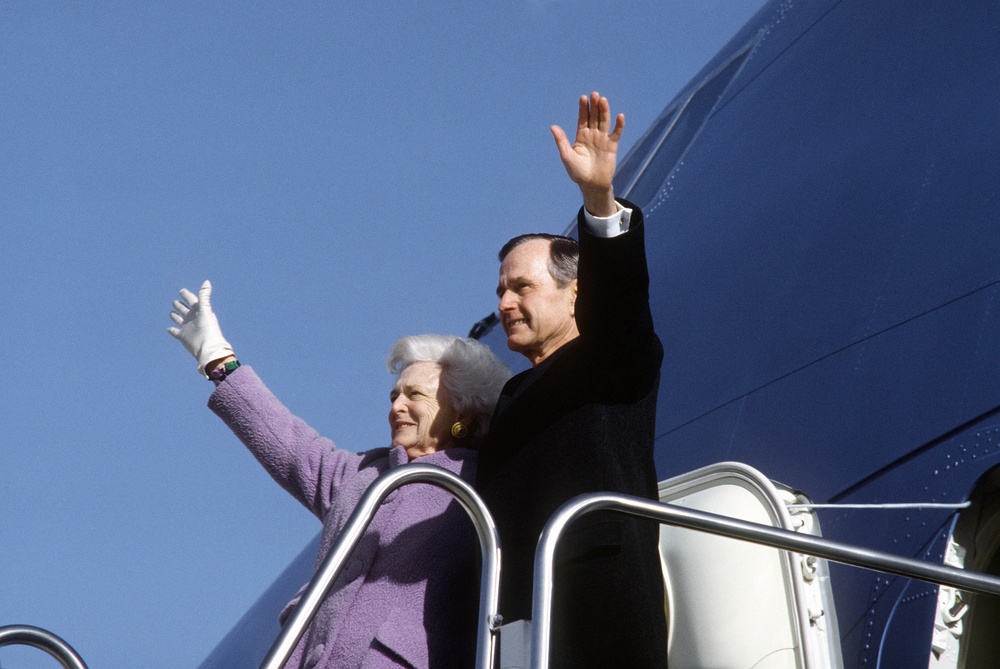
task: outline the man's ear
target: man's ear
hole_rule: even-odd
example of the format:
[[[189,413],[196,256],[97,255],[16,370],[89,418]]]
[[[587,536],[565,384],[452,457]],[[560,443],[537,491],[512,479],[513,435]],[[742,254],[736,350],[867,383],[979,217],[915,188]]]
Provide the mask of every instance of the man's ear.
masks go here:
[[[575,278],[570,282],[569,286],[571,298],[570,309],[571,316],[575,318],[575,303],[578,296],[578,282],[576,278]]]

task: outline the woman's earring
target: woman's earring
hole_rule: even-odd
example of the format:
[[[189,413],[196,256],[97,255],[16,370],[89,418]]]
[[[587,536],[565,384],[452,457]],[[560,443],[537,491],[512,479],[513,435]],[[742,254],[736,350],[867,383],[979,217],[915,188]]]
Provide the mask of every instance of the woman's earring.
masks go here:
[[[466,426],[460,421],[456,421],[451,428],[451,434],[454,438],[458,439],[462,439],[467,436],[468,430]]]

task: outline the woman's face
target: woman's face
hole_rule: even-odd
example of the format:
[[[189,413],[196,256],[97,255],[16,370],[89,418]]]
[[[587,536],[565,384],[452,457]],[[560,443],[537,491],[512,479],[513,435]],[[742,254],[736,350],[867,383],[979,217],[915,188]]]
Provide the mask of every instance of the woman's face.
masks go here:
[[[393,446],[402,446],[411,460],[453,446],[450,430],[458,416],[451,406],[451,401],[446,389],[440,384],[441,368],[434,362],[417,362],[406,367],[399,376],[390,396],[392,402],[389,417]]]

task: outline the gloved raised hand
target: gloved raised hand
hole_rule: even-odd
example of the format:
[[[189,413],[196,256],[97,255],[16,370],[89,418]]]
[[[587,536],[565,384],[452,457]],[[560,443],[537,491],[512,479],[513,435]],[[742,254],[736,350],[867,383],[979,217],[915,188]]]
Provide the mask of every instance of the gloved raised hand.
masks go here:
[[[207,280],[200,287],[197,297],[186,288],[180,291],[181,300],[174,300],[170,317],[177,326],[168,328],[168,332],[182,343],[188,352],[194,356],[198,363],[198,371],[204,376],[207,364],[235,354],[233,349],[223,336],[216,316],[213,312],[210,304],[211,282]]]

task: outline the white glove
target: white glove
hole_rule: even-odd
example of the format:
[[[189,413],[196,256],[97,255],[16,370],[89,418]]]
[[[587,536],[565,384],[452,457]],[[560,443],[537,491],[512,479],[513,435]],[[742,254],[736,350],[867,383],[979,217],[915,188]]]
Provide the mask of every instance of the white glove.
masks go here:
[[[185,288],[180,291],[181,300],[173,300],[174,309],[169,316],[178,327],[168,327],[168,332],[182,343],[188,352],[197,359],[199,373],[205,376],[205,368],[210,362],[234,355],[233,349],[223,336],[217,318],[211,308],[210,300],[211,292],[211,283],[207,280],[200,286],[198,297]]]

